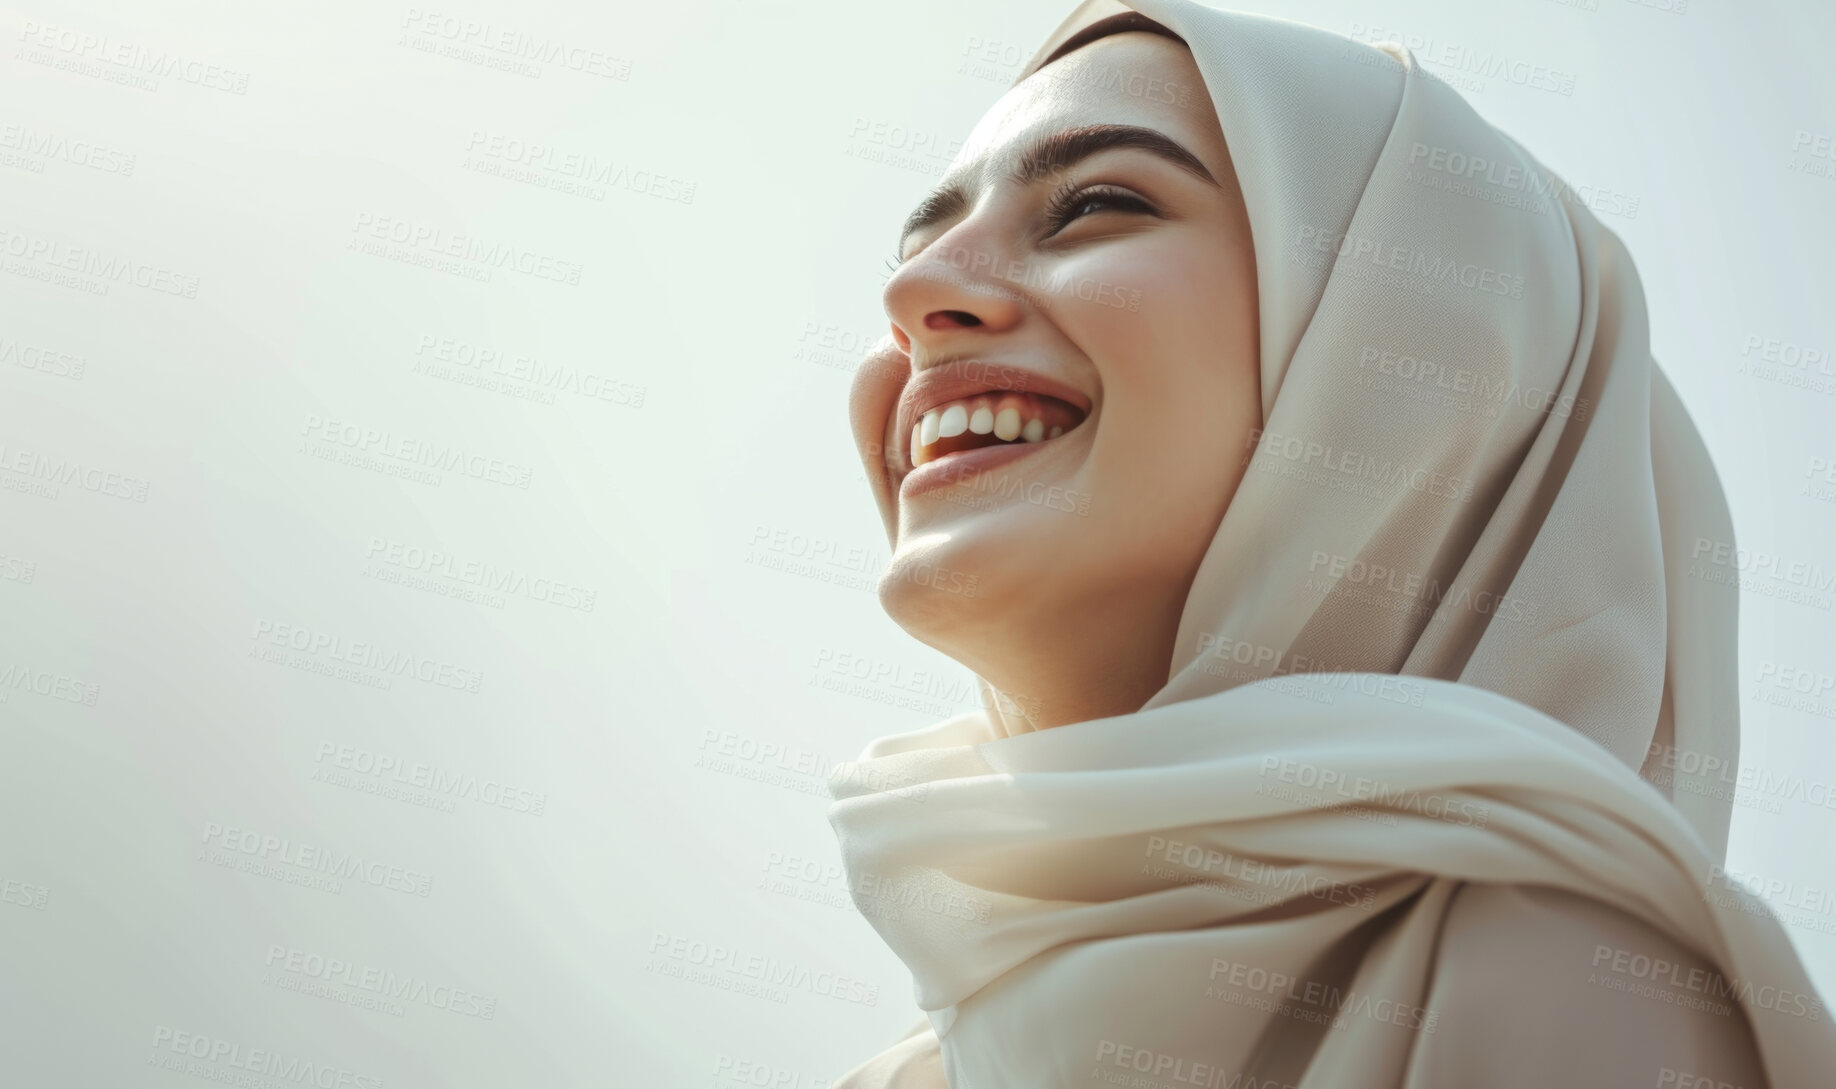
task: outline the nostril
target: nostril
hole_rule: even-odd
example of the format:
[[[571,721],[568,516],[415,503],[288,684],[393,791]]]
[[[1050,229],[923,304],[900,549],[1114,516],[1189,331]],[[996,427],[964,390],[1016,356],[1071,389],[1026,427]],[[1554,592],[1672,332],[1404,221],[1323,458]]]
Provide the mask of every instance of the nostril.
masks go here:
[[[969,312],[957,310],[943,310],[933,312],[927,315],[925,320],[927,327],[932,328],[946,327],[951,324],[971,327],[981,325],[983,321]]]

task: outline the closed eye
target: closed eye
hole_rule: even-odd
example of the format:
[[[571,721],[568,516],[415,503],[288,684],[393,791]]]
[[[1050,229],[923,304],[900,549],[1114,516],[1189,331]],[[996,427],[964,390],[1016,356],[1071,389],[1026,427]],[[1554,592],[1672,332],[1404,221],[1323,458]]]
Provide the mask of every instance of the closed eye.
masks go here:
[[[1112,186],[1096,186],[1083,189],[1062,189],[1050,198],[1046,211],[1047,220],[1051,227],[1050,234],[1055,234],[1073,221],[1098,210],[1106,209],[1159,215],[1157,211],[1143,199],[1125,190]]]

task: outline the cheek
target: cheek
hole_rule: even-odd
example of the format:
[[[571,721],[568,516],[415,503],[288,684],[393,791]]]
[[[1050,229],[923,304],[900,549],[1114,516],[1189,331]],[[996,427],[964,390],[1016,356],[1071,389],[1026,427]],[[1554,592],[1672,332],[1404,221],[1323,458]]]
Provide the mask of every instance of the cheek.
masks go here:
[[[1114,523],[1119,542],[1139,539],[1168,559],[1203,551],[1242,475],[1247,443],[1260,421],[1253,280],[1247,262],[1222,244],[1193,245],[1137,246],[1098,267],[1094,260],[1079,276],[1125,285],[1140,292],[1139,309],[1130,312],[1087,305],[1080,308],[1073,337],[1096,365],[1103,388],[1102,406],[1085,477],[1094,502],[1092,515]]]
[[[1235,385],[1254,379],[1257,325],[1253,258],[1227,238],[1208,232],[1169,231],[1115,243],[1065,266],[1054,319],[1096,365],[1108,398],[1112,385],[1125,385],[1159,397],[1180,390],[1189,395],[1223,382]],[[1219,404],[1211,399],[1193,406],[1201,409]]]
[[[1243,474],[1242,451],[1246,439],[1235,425],[1215,417],[1194,422],[1191,413],[1172,404],[1119,415],[1114,429],[1100,436],[1090,472],[1092,516],[1107,522],[1118,543],[1137,552],[1142,564],[1117,564],[1129,567],[1179,565],[1195,560],[1207,546]]]

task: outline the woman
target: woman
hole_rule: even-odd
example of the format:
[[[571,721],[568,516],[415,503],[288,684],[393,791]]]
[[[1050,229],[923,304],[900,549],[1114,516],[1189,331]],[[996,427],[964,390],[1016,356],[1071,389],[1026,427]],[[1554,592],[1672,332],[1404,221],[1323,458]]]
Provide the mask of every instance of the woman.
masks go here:
[[[1735,588],[1685,574],[1692,549],[1733,537],[1713,468],[1677,397],[1650,357],[1641,289],[1626,252],[1556,179],[1402,50],[1180,0],[1091,0],[1074,11],[970,136],[941,186],[909,219],[885,297],[893,334],[858,371],[852,423],[895,552],[879,597],[902,628],[975,670],[987,709],[875,742],[831,779],[833,822],[857,905],[913,972],[923,1022],[836,1086],[1007,1089],[1087,1084],[1230,1087],[1812,1086],[1836,1069],[1836,1034],[1779,924],[1721,869],[1731,806],[1717,772],[1736,763]]]

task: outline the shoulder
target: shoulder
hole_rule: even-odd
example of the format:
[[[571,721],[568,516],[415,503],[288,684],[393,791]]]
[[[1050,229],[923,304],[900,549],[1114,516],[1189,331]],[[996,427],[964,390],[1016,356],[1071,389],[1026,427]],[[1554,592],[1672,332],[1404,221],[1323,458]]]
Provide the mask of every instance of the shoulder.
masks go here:
[[[943,1073],[939,1041],[929,1021],[925,1018],[895,1044],[850,1070],[830,1084],[829,1089],[949,1089]]]
[[[993,733],[985,711],[972,709],[938,722],[909,731],[881,736],[869,742],[856,760],[870,760],[921,749],[934,749],[977,744],[994,738]]]
[[[1650,1086],[1707,1084],[1766,1085],[1746,1015],[1722,985],[1714,965],[1645,921],[1600,901],[1555,889],[1521,885],[1466,884],[1456,891],[1444,921],[1429,987],[1428,1010],[1436,1016],[1432,1037],[1417,1044],[1427,1076],[1411,1085],[1491,1084],[1504,1071],[1538,1070],[1567,1087]]]

